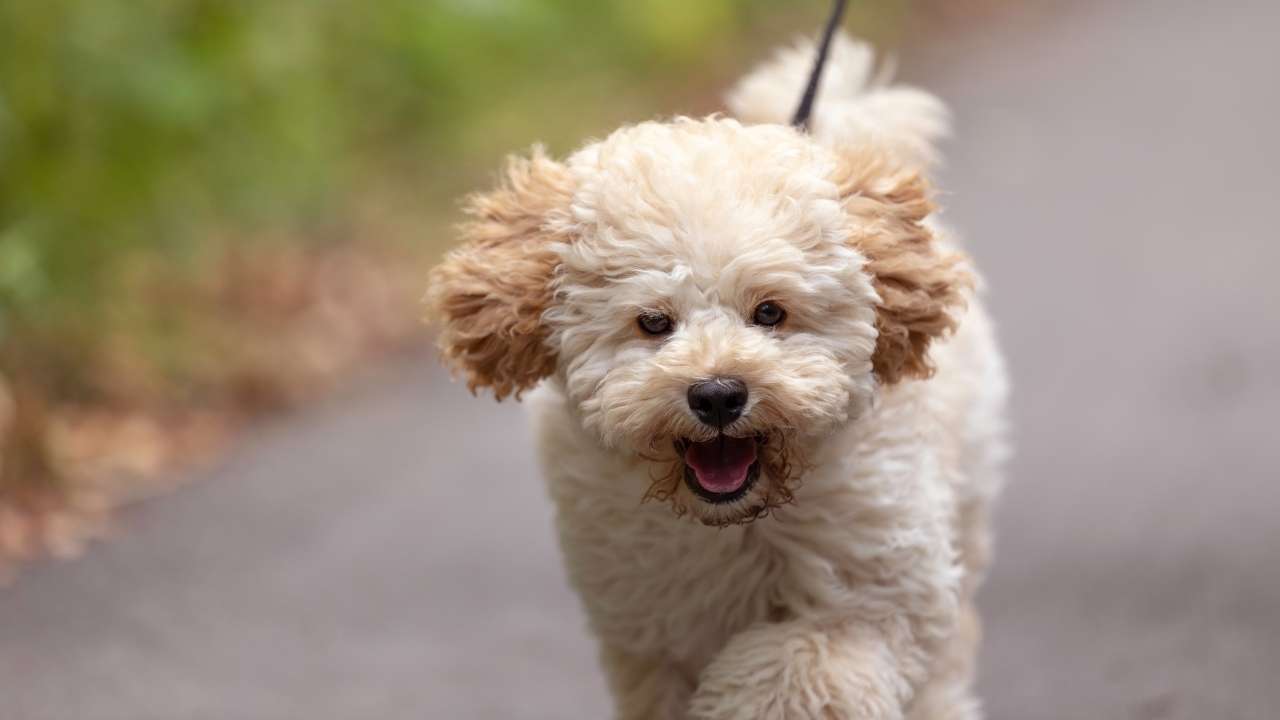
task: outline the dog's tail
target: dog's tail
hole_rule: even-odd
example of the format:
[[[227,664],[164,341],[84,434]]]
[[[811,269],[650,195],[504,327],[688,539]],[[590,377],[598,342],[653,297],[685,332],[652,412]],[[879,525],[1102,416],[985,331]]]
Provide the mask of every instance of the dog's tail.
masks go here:
[[[916,88],[889,84],[893,64],[888,63],[876,70],[873,48],[842,33],[834,37],[810,121],[810,132],[822,143],[833,146],[872,142],[886,145],[907,160],[928,165],[937,161],[938,155],[935,143],[949,131],[949,113],[937,97]],[[772,58],[758,66],[734,86],[726,96],[728,107],[737,118],[747,123],[787,123],[803,91],[814,61],[815,43],[811,40],[802,40],[792,46],[779,49]]]

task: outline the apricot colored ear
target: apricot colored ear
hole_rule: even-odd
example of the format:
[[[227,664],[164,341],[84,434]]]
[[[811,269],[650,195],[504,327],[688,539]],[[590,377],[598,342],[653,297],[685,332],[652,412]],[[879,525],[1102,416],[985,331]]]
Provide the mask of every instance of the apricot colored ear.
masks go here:
[[[499,401],[512,393],[518,396],[555,370],[555,355],[546,344],[547,332],[541,317],[552,301],[551,280],[558,260],[552,245],[561,238],[550,226],[557,216],[567,210],[573,193],[572,179],[566,167],[548,158],[540,148],[535,148],[529,157],[510,157],[497,189],[469,197],[464,210],[472,219],[460,227],[464,242],[430,273],[427,296],[428,322],[441,324],[438,343],[447,364],[465,376],[470,390],[489,387]]]
[[[929,186],[920,172],[903,166],[884,153],[863,149],[845,150],[836,180],[844,205],[852,220],[851,244],[867,259],[866,270],[880,299],[877,309],[878,339],[872,360],[874,371],[883,384],[894,384],[905,377],[928,378],[935,370],[927,352],[933,340],[955,329],[965,304],[965,294],[974,284],[965,256],[942,246],[924,220],[935,209],[929,197]]]

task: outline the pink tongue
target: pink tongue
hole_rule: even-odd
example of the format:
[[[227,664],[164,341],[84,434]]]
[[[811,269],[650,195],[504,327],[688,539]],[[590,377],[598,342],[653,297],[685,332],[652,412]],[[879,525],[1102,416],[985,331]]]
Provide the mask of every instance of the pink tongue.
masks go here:
[[[756,444],[754,438],[735,438],[722,436],[711,441],[691,443],[685,454],[685,462],[693,470],[698,483],[705,490],[715,493],[728,493],[739,489],[746,480],[749,468],[756,458]]]

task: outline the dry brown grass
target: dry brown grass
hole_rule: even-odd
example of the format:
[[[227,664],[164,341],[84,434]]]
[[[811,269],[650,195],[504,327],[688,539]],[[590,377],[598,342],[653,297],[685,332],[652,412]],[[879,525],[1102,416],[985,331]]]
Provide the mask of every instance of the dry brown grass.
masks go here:
[[[368,362],[419,340],[418,303],[426,261],[387,246],[339,245],[318,248],[267,242],[248,250],[243,243],[213,261],[197,283],[186,282],[162,267],[140,268],[131,291],[143,294],[147,302],[170,303],[177,309],[189,341],[182,345],[199,357],[181,359],[182,373],[174,374],[136,347],[136,337],[122,336],[85,361],[95,389],[90,400],[68,401],[32,377],[0,379],[0,581],[20,562],[45,554],[70,557],[108,530],[111,512],[123,504],[167,490],[190,468],[216,455],[246,422],[265,413],[284,411],[324,392]]]

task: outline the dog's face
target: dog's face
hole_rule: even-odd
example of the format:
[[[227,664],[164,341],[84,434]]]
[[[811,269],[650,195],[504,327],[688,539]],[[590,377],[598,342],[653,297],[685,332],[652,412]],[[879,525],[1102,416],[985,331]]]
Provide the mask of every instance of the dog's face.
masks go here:
[[[604,446],[645,458],[653,464],[648,494],[714,525],[749,520],[789,499],[817,442],[870,407],[879,385],[929,373],[927,343],[949,328],[967,278],[954,255],[941,251],[921,222],[930,209],[920,177],[869,147],[835,154],[790,128],[712,119],[641,124],[618,131],[558,164],[539,155],[511,164],[504,188],[473,199],[469,241],[434,272],[429,299],[446,324],[440,337],[445,354],[466,372],[472,387],[491,386],[499,397],[529,387],[546,375],[557,375],[581,422]]]

